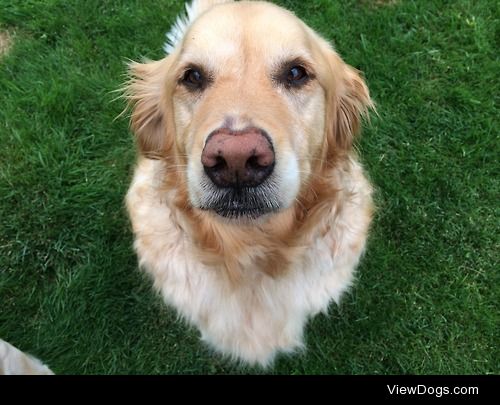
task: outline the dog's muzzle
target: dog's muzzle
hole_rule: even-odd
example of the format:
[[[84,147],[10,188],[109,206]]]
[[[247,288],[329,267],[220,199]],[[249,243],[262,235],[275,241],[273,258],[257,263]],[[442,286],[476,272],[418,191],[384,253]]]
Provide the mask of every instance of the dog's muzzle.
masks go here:
[[[202,208],[215,211],[219,215],[226,217],[248,217],[255,218],[266,213],[279,209],[279,204],[276,197],[276,187],[272,179],[275,162],[275,153],[269,136],[262,130],[255,128],[250,128],[240,131],[235,131],[223,128],[213,132],[208,136],[201,156],[201,160],[206,176],[203,186],[206,197]]]

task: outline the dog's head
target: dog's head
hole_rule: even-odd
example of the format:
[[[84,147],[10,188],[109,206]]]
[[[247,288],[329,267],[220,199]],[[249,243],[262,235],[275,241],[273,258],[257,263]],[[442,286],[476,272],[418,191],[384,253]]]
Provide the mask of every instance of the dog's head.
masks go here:
[[[242,1],[200,0],[194,3],[189,21],[184,21],[175,33],[171,54],[159,61],[131,65],[132,80],[129,87],[129,97],[133,106],[132,125],[141,152],[146,156],[162,159],[176,172],[185,188],[186,203],[195,209],[207,210],[224,217],[252,219],[291,207],[301,193],[305,193],[312,178],[349,153],[363,113],[372,105],[367,87],[357,71],[345,63],[328,43],[291,13],[270,3]]]

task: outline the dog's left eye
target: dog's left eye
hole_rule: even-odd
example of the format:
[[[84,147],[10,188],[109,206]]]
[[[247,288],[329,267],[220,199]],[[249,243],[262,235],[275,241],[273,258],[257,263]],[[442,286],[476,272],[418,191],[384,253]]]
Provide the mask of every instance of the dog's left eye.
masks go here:
[[[297,88],[301,87],[309,81],[311,77],[305,67],[301,65],[292,62],[285,65],[275,78],[276,80],[287,88]]]
[[[287,81],[291,84],[300,84],[305,81],[308,77],[308,75],[304,67],[300,66],[293,66],[289,71],[287,77]]]

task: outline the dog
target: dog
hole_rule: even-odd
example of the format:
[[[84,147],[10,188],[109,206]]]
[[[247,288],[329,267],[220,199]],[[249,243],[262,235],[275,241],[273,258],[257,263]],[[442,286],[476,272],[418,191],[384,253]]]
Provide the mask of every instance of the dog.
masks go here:
[[[54,373],[49,368],[49,367],[36,358],[28,354],[21,351],[4,340],[0,339],[0,375],[53,375]]]
[[[130,109],[131,130],[135,135],[138,157],[132,182],[125,199],[134,235],[134,245],[140,265],[152,278],[154,286],[185,320],[199,329],[203,341],[218,352],[247,364],[270,366],[277,353],[292,353],[304,347],[303,332],[307,320],[337,301],[352,283],[354,271],[364,250],[373,213],[372,186],[365,176],[352,145],[364,118],[373,106],[368,88],[359,71],[345,63],[331,45],[292,13],[271,3],[256,1],[197,0],[186,6],[187,16],[179,16],[169,35],[163,60],[130,63],[125,93]]]

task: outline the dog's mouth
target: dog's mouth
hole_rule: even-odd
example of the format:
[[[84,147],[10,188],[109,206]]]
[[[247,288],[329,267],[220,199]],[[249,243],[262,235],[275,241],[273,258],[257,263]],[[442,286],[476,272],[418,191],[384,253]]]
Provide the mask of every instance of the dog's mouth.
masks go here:
[[[200,208],[204,210],[209,210],[214,212],[220,216],[230,219],[256,219],[266,214],[278,211],[282,207],[278,199],[275,185],[271,182],[266,182],[256,187],[228,187],[222,188],[210,186],[206,187]]]

